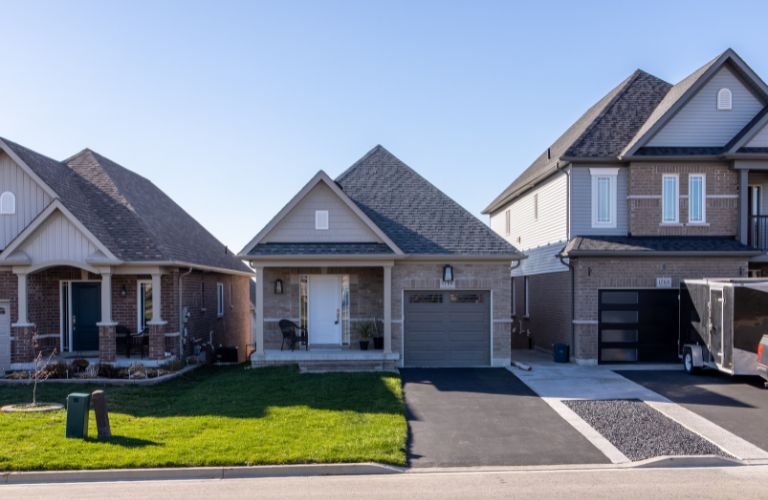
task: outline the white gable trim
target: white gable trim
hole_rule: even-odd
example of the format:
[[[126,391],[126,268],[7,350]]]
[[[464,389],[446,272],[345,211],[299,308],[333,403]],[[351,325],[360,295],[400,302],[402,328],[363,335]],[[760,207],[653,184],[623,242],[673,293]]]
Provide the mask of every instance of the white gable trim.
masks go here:
[[[106,259],[114,265],[123,263],[81,223],[61,202],[59,199],[55,199],[0,253],[0,263],[9,259],[19,247],[31,237],[54,213],[58,211],[84,235],[103,255]]]
[[[622,154],[622,158],[631,157],[641,148],[645,146],[658,132],[666,126],[669,122],[701,89],[726,63],[731,62],[737,76],[743,79],[746,85],[756,91],[757,97],[765,103],[768,102],[768,86],[732,49],[728,49],[714,62],[656,122],[627,150]]]
[[[750,143],[759,133],[768,127],[768,113],[767,113],[759,120],[737,141],[734,144],[727,152],[729,154],[737,153],[738,150]]]
[[[249,258],[249,252],[269,234],[312,190],[315,186],[322,182],[329,187],[348,208],[358,217],[362,220],[364,224],[392,250],[397,255],[403,255],[402,250],[354,203],[324,171],[320,170],[283,208],[241,251],[238,256],[242,258]]]
[[[0,148],[28,175],[52,198],[56,199],[59,198],[55,191],[36,174],[1,138],[0,141]]]

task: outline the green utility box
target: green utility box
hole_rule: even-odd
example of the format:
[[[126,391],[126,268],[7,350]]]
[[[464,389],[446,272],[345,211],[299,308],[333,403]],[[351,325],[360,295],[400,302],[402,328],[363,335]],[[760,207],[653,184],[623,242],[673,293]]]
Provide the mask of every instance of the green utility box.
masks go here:
[[[67,397],[66,438],[76,438],[85,439],[88,434],[88,420],[91,394],[83,393],[70,393]]]

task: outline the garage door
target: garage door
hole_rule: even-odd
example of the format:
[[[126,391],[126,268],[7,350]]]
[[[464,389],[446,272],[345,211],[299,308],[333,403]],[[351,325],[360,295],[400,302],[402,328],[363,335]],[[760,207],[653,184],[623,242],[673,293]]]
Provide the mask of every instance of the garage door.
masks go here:
[[[599,362],[676,362],[679,331],[679,290],[650,290],[628,289],[626,290],[599,290]]]
[[[490,308],[489,291],[419,291],[406,293],[405,304],[404,364],[408,366],[427,367],[451,367],[490,366]]]

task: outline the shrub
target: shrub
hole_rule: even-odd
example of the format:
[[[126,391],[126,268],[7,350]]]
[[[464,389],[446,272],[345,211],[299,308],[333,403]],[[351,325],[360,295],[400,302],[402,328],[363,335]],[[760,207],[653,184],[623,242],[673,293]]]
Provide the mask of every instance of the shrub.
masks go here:
[[[90,363],[85,359],[76,359],[72,361],[71,365],[72,371],[76,372],[77,373],[81,373],[85,371],[88,367]]]
[[[69,378],[69,374],[70,370],[68,366],[65,362],[48,363],[42,370],[41,378],[44,379],[50,378],[51,379],[64,379]]]
[[[109,364],[99,364],[97,368],[97,373],[99,377],[108,378],[120,378],[121,370],[117,367],[113,365]]]

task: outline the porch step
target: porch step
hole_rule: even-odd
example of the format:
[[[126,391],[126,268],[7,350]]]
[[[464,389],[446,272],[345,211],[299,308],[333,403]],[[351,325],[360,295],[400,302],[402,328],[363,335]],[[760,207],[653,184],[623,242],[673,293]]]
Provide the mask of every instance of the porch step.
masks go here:
[[[324,360],[258,360],[254,359],[251,364],[253,368],[273,366],[297,365],[301,373],[351,372],[359,372],[396,371],[396,361],[383,359],[379,360],[330,361]]]

